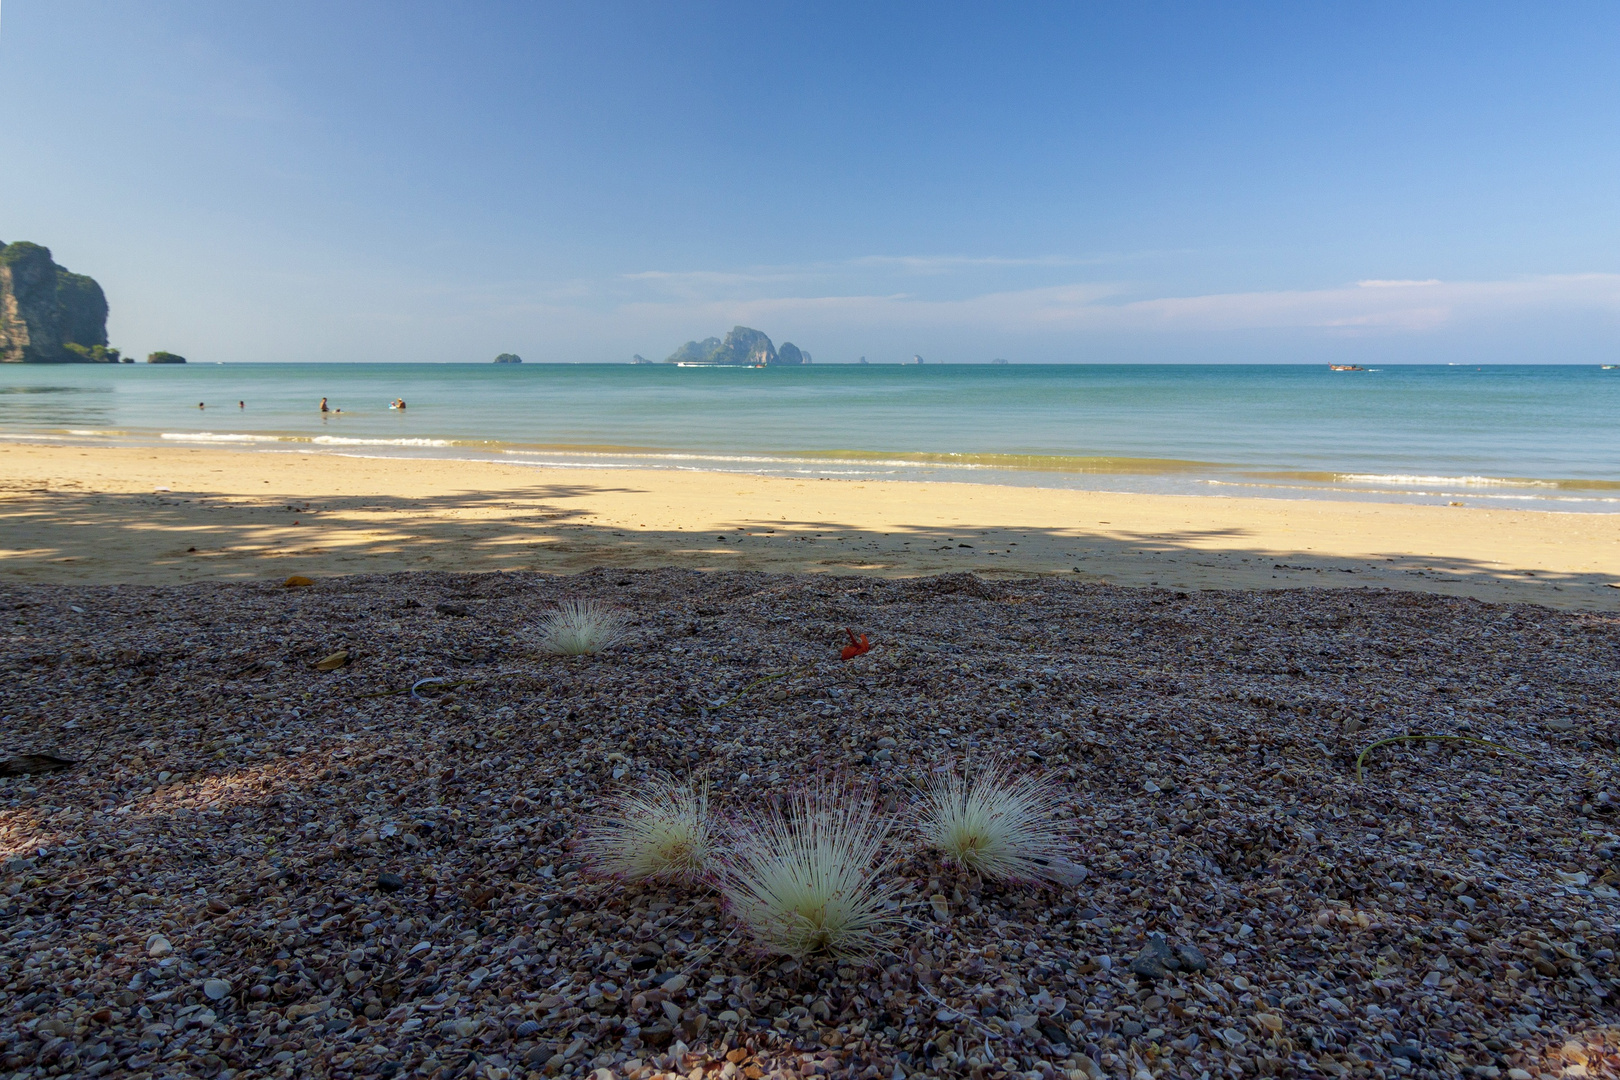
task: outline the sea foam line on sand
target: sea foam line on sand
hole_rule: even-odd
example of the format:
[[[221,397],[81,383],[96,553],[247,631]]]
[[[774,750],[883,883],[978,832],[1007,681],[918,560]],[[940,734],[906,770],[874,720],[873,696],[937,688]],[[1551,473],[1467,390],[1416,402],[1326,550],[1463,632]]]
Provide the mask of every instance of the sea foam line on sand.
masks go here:
[[[182,442],[223,443],[304,443],[335,446],[388,446],[447,448],[460,444],[452,440],[417,438],[367,438],[332,436],[292,436],[234,433],[215,433],[211,432],[183,433],[164,432],[159,435],[162,440]]]

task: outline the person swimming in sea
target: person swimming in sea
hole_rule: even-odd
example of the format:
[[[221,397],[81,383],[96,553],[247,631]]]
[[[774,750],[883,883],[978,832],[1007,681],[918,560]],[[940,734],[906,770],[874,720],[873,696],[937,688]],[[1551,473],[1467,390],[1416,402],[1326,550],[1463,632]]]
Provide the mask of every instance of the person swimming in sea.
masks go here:
[[[406,410],[406,404],[402,398],[391,401],[389,406],[391,409]]]
[[[239,401],[239,409],[245,409],[245,402],[240,400]]]
[[[201,402],[198,403],[198,408],[201,409],[205,409],[205,403]]]
[[[319,411],[325,413],[331,411],[328,406],[328,399],[324,397],[320,400]]]

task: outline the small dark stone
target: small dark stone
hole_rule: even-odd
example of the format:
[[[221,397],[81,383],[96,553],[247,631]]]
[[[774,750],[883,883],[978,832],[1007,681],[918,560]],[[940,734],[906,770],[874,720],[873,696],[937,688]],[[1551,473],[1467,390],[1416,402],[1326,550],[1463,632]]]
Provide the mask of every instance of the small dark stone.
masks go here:
[[[1041,1034],[1054,1046],[1067,1043],[1067,1034],[1063,1029],[1051,1024],[1047,1024],[1040,1027]]]
[[[1403,1058],[1415,1062],[1421,1061],[1423,1056],[1422,1049],[1412,1042],[1395,1046],[1391,1051],[1392,1057]]]
[[[674,1031],[670,1024],[664,1022],[640,1029],[640,1039],[646,1046],[660,1050],[668,1046],[673,1039]]]
[[[403,877],[390,872],[383,872],[378,875],[376,882],[377,888],[386,893],[394,893],[404,886]]]
[[[1174,950],[1175,956],[1183,970],[1194,972],[1201,972],[1207,970],[1209,966],[1208,960],[1198,948],[1190,945],[1180,945]]]
[[[1140,1035],[1143,1030],[1143,1025],[1135,1021],[1127,1021],[1122,1024],[1121,1029],[1123,1034],[1128,1037],[1134,1037]]]
[[[1151,936],[1148,943],[1129,964],[1129,970],[1143,979],[1154,980],[1168,977],[1171,972],[1180,969],[1181,964],[1162,936],[1156,934]]]
[[[635,971],[645,971],[655,966],[657,962],[657,957],[653,956],[639,956],[631,960],[630,965],[631,969]]]
[[[467,617],[470,613],[466,607],[460,605],[447,603],[440,603],[435,606],[435,611],[442,615],[457,617]]]
[[[326,1022],[323,1029],[328,1033],[340,1032],[347,1029],[350,1025],[350,1021],[341,1017],[337,1017]]]
[[[1097,918],[1099,913],[1095,908],[1087,907],[1079,911],[1075,917],[1081,920],[1088,921]]]

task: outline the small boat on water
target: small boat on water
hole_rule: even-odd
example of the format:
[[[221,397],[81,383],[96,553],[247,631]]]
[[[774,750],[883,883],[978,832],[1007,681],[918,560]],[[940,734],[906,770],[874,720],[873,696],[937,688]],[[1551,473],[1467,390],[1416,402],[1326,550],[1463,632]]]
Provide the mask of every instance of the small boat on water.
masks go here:
[[[1330,364],[1329,366],[1331,371],[1342,372],[1358,372],[1368,370],[1360,365],[1346,365]]]
[[[1605,365],[1601,365],[1601,370],[1616,370],[1620,365],[1611,365],[1607,364]]]

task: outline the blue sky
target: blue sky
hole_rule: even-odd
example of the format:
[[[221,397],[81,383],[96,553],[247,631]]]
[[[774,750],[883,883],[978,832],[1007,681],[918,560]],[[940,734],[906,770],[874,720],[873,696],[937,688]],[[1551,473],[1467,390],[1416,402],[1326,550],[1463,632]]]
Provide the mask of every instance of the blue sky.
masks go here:
[[[485,360],[504,350],[535,360],[660,359],[684,341],[748,323],[830,361],[924,357],[937,361],[1614,362],[1620,357],[1620,8],[1612,4],[1256,4],[986,5],[103,2],[8,0],[0,15],[0,240],[34,239],[108,288],[113,342],[137,353],[164,347],[204,360]]]

